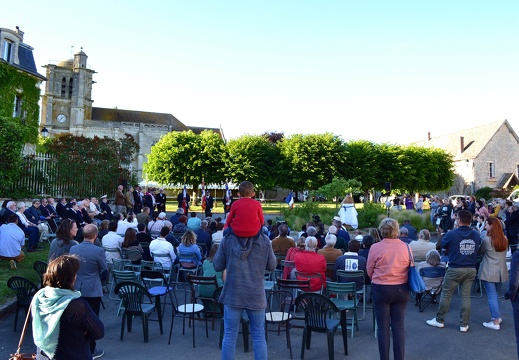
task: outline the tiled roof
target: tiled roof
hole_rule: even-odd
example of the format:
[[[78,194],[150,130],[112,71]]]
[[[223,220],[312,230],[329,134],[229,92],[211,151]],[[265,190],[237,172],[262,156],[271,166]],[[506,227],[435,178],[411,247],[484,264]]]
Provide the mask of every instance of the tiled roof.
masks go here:
[[[453,155],[455,161],[467,160],[476,158],[487,144],[489,143],[498,130],[503,124],[507,126],[512,134],[517,140],[519,143],[519,138],[513,130],[507,120],[505,120],[476,127],[449,134],[431,137],[430,139],[413,143],[412,145],[420,146],[429,148],[431,147],[440,148]],[[461,153],[461,137],[463,137],[464,151]]]
[[[92,120],[119,122],[128,122],[141,123],[156,124],[172,126],[172,130],[180,131],[189,130],[189,128],[171,114],[138,111],[118,109],[113,109],[92,107]]]
[[[189,126],[189,129],[193,131],[195,134],[199,134],[203,131],[206,130],[210,130],[216,133],[220,134],[220,129],[218,128],[211,128],[201,127]]]

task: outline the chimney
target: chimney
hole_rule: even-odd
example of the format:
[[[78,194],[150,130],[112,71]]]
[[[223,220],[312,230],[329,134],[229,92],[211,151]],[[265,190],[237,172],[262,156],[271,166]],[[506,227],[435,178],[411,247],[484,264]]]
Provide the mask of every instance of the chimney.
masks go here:
[[[24,33],[24,32],[19,29],[19,26],[16,26],[16,32],[21,38],[23,41]]]
[[[460,148],[462,154],[464,151],[464,137],[462,136],[460,136]]]
[[[428,132],[428,141],[432,140],[431,139],[431,134],[432,133]]]

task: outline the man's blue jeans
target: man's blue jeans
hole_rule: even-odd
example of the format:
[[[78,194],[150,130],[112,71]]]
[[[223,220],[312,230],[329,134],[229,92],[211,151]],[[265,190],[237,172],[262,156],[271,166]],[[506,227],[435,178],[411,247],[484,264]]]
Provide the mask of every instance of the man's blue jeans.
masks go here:
[[[224,335],[222,343],[222,360],[234,360],[235,358],[236,343],[243,311],[246,311],[250,322],[250,332],[252,339],[254,351],[254,360],[267,360],[267,348],[265,334],[265,310],[254,310],[231,307],[224,304]]]
[[[497,283],[482,281],[484,287],[487,294],[490,311],[492,320],[499,319],[500,317],[500,309],[498,297],[498,293],[501,287],[501,283]]]

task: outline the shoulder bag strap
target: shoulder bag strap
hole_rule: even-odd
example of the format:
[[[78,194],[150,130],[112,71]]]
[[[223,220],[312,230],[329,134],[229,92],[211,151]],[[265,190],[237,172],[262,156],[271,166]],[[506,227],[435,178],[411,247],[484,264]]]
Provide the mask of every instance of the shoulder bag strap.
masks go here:
[[[409,266],[414,266],[414,260],[412,254],[411,254],[409,245],[406,243],[407,248],[409,256]]]
[[[28,308],[27,315],[25,321],[20,338],[17,351],[16,350],[16,354],[20,354],[20,352],[23,342],[26,331],[27,326],[29,322],[29,320],[31,316],[31,313],[32,301]]]

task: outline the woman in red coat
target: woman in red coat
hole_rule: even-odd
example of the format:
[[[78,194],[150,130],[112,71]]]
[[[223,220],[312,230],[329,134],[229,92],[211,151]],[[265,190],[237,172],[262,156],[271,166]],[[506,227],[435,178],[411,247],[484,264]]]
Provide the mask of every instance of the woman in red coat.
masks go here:
[[[326,284],[326,260],[323,255],[316,253],[317,245],[318,243],[316,238],[312,236],[308,236],[305,241],[305,249],[295,255],[294,260],[296,271],[308,273],[320,273],[322,281],[317,278],[312,278],[310,281],[310,287],[311,291],[319,291],[325,288]]]

